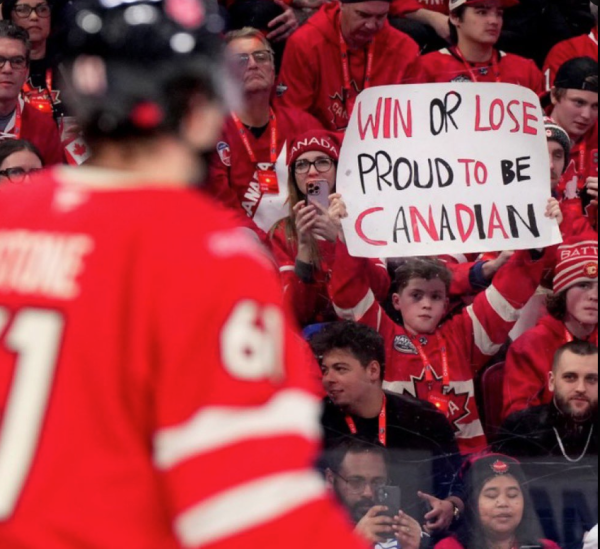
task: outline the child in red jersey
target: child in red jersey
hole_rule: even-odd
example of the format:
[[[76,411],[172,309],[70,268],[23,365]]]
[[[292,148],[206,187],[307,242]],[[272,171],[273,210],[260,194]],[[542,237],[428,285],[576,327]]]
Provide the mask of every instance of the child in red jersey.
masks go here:
[[[405,393],[430,402],[446,415],[456,432],[462,454],[476,453],[483,450],[487,443],[475,400],[474,377],[505,344],[521,310],[534,294],[540,284],[546,264],[539,252],[517,252],[495,276],[493,284],[475,299],[474,304],[444,323],[449,304],[448,295],[452,280],[451,273],[443,263],[432,259],[408,259],[397,271],[394,285],[393,308],[402,314],[403,326],[392,321],[376,301],[365,274],[367,260],[351,257],[346,246],[339,243],[330,288],[337,313],[341,318],[358,321],[377,329],[385,339],[387,356],[386,389],[401,394]],[[547,216],[559,219],[561,215],[559,205],[555,202],[548,209]]]

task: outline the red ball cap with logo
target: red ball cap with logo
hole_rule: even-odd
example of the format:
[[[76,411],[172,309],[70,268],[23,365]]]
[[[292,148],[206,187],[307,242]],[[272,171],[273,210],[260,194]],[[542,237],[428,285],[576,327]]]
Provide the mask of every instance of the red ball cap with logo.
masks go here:
[[[332,159],[337,162],[339,158],[341,146],[341,141],[337,134],[323,130],[312,130],[297,137],[291,141],[289,148],[288,160],[288,164],[291,168],[299,158],[306,153],[311,152],[321,152],[328,156]]]
[[[558,261],[555,272],[554,283],[554,292],[558,294],[565,291],[582,282],[598,281],[598,242],[591,234],[589,237],[583,239],[580,237],[568,241],[559,247],[558,252]]]
[[[519,0],[450,0],[449,5],[450,12],[454,11],[463,6],[490,5],[496,4],[503,8],[510,8],[519,5]]]

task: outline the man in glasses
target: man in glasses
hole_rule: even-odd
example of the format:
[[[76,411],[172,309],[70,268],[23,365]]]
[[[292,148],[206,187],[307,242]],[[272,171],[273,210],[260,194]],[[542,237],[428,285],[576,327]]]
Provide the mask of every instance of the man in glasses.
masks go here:
[[[52,118],[39,112],[20,97],[21,90],[28,79],[31,47],[27,32],[10,21],[0,21],[0,138],[24,139],[34,144],[40,151],[46,165],[55,165],[63,162],[64,155],[57,127]]]
[[[355,532],[377,549],[417,549],[421,548],[422,530],[418,522],[400,509],[401,501],[393,502],[386,498],[389,482],[389,455],[384,447],[359,437],[346,439],[327,455],[328,468],[326,475],[328,484],[349,513],[356,526]]]
[[[208,192],[236,212],[245,225],[256,231],[261,237],[272,228],[275,223],[287,215],[287,144],[293,137],[321,127],[313,117],[296,109],[272,105],[275,82],[275,68],[273,52],[270,44],[258,30],[247,28],[228,34],[227,39],[227,54],[242,85],[243,95],[243,106],[227,118],[221,138],[211,159]]]

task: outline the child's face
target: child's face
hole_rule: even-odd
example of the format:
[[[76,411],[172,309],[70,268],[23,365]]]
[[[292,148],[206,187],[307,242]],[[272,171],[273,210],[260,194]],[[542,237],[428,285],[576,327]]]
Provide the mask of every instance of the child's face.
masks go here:
[[[580,283],[568,290],[567,297],[567,310],[570,317],[582,325],[594,325],[598,324],[598,281],[584,282]]]
[[[420,278],[411,280],[406,288],[400,293],[393,296],[394,308],[402,313],[405,328],[414,335],[421,334],[433,334],[438,328],[448,308],[447,290],[444,282],[438,279],[428,281]]]

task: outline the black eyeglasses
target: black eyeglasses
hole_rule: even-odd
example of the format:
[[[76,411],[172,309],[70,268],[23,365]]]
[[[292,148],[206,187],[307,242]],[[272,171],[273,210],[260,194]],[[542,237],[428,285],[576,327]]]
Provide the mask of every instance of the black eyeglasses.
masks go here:
[[[5,178],[9,180],[14,183],[21,183],[25,180],[30,176],[37,172],[41,171],[41,168],[36,168],[28,170],[20,167],[15,167],[0,171],[0,178]]]
[[[13,10],[17,17],[24,19],[29,18],[34,11],[38,17],[42,18],[46,18],[50,17],[51,13],[51,8],[49,4],[43,3],[35,6],[31,6],[26,4],[16,5]]]
[[[257,51],[250,54],[238,54],[234,55],[234,59],[237,65],[242,68],[246,68],[250,61],[251,56],[258,65],[264,65],[273,62],[273,55],[271,51],[267,50],[260,50],[262,51]]]
[[[10,63],[11,67],[15,70],[22,70],[28,67],[28,61],[26,57],[22,56],[17,56],[8,58],[6,57],[0,56],[0,69],[4,68],[7,62]]]
[[[322,158],[312,162],[305,160],[300,160],[295,163],[294,169],[297,174],[308,174],[312,166],[314,166],[318,173],[323,174],[329,172],[332,168],[334,164],[333,160],[329,158]]]
[[[369,485],[376,493],[383,488],[388,485],[389,482],[388,479],[381,478],[370,481],[364,478],[360,477],[354,477],[346,478],[340,475],[341,474],[334,473],[336,477],[337,477],[347,484],[350,491],[355,494],[359,494],[364,493],[365,490]]]

